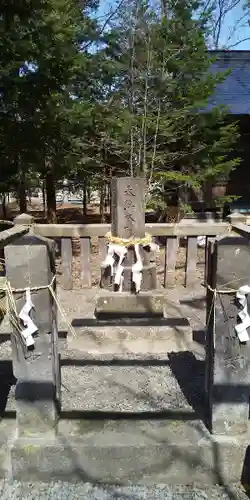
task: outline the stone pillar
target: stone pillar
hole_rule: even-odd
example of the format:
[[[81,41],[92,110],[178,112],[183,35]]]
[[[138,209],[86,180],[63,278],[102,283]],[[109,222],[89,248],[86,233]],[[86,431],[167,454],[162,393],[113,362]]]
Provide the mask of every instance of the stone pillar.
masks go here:
[[[208,404],[209,422],[212,433],[217,434],[235,435],[247,432],[249,419],[250,349],[250,343],[240,343],[234,328],[237,323],[237,316],[239,309],[234,293],[217,293],[215,301],[212,290],[207,293],[207,317],[208,323],[206,353],[206,391]],[[239,236],[229,236],[219,238],[209,243],[208,282],[211,288],[219,290],[232,289],[236,291],[239,287],[250,283],[247,271],[250,267],[250,253],[249,240]]]
[[[111,185],[111,232],[112,236],[118,236],[126,239],[133,238],[143,238],[145,235],[145,195],[146,181],[142,178],[123,177],[121,178],[113,178]],[[156,266],[154,262],[150,262],[150,253],[146,250],[141,248],[140,252],[143,264],[142,281],[141,290],[151,290],[157,288],[156,271]],[[134,290],[132,279],[132,266],[135,261],[135,257],[133,247],[129,248],[123,264],[124,268],[124,273],[123,292],[133,292]],[[110,269],[102,270],[102,275],[101,286],[108,289],[109,288],[113,289],[113,285],[110,281]]]
[[[57,417],[57,408],[60,397],[60,380],[58,350],[58,337],[56,312],[56,306],[48,289],[42,289],[31,293],[34,310],[29,314],[38,328],[38,332],[33,335],[35,343],[33,347],[29,348],[21,341],[19,332],[13,327],[11,336],[13,359],[13,372],[17,379],[16,394],[17,428],[19,436],[36,435],[44,435],[44,433],[53,433],[56,425]],[[22,236],[5,248],[6,276],[12,288],[22,289],[49,285],[55,272],[55,264],[54,257],[55,245],[53,241],[33,235],[31,230],[27,235]],[[14,293],[17,312],[19,314],[25,302],[25,293]],[[24,214],[15,219],[15,223],[23,224]],[[55,291],[55,281],[53,287]]]

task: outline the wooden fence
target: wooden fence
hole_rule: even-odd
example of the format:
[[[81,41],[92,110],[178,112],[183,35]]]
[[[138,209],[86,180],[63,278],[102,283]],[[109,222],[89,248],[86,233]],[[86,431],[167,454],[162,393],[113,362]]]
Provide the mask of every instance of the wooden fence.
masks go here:
[[[72,240],[78,240],[80,247],[80,286],[83,287],[91,288],[92,284],[91,253],[93,247],[92,242],[93,238],[98,241],[99,261],[99,267],[105,256],[107,242],[105,238],[106,233],[110,230],[110,224],[54,224],[50,225],[44,224],[35,224],[31,226],[34,234],[50,238],[61,241],[61,275],[60,280],[61,284],[64,289],[73,289],[73,284],[72,273],[73,251]],[[146,224],[146,231],[154,237],[160,238],[162,249],[164,253],[164,275],[163,284],[166,288],[170,287],[174,284],[178,249],[180,238],[186,237],[185,279],[184,280],[186,286],[192,286],[197,280],[197,237],[202,236],[211,237],[227,233],[231,226],[227,223],[220,222],[216,223],[203,223],[190,221],[190,223],[172,224]]]
[[[72,275],[73,263],[73,246],[77,241],[79,252],[79,285],[83,288],[91,288],[93,284],[92,254],[98,245],[96,263],[99,273],[101,263],[105,258],[107,241],[105,235],[110,229],[110,224],[37,224],[31,223],[32,217],[27,216],[27,222],[23,217],[21,226],[16,219],[14,227],[0,232],[0,253],[2,253],[5,246],[31,229],[33,234],[53,239],[59,241],[61,262],[60,271],[60,283],[63,288],[69,290],[73,288],[74,282]],[[177,259],[180,239],[185,238],[185,243],[182,249],[184,253],[184,285],[193,286],[197,281],[197,265],[199,252],[203,252],[203,269],[205,264],[206,248],[198,251],[197,236],[205,236],[206,240],[211,237],[226,234],[232,229],[244,236],[244,232],[249,231],[249,227],[242,223],[242,218],[228,222],[199,222],[190,220],[185,223],[162,223],[146,224],[146,232],[159,239],[161,244],[161,252],[163,252],[163,283],[164,288],[172,287],[175,282]]]

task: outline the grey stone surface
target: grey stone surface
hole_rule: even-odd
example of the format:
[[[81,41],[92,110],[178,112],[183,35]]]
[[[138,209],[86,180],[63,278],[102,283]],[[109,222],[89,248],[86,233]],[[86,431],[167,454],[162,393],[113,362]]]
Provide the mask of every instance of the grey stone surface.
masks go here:
[[[177,300],[170,300],[166,294],[162,293],[153,296],[149,293],[144,293],[139,296],[128,294],[117,294],[113,292],[108,295],[104,292],[98,292],[96,296],[84,294],[78,295],[80,299],[80,305],[75,315],[69,312],[69,316],[76,331],[76,337],[70,336],[68,340],[68,348],[75,351],[80,350],[85,357],[107,355],[120,357],[142,355],[144,359],[148,354],[149,358],[161,354],[164,358],[168,352],[189,350],[193,348],[192,335],[192,329],[188,320],[183,316],[182,309]],[[103,320],[95,320],[95,314],[98,310],[102,314]],[[152,313],[163,314],[164,316],[154,317]],[[110,318],[114,312],[115,305],[117,316]],[[129,317],[134,313],[136,317]]]
[[[29,349],[21,342],[19,331],[13,331],[11,335],[12,347],[13,371],[15,376],[18,380],[16,390],[17,429],[19,434],[42,434],[49,428],[54,429],[56,418],[55,400],[60,392],[59,386],[58,334],[56,320],[56,307],[48,288],[31,292],[34,306],[31,316],[39,330],[35,335],[35,345],[33,349]],[[55,271],[54,256],[54,243],[46,239],[28,234],[5,248],[6,274],[12,288],[17,289],[24,289],[28,287],[35,287],[46,286],[50,284]],[[25,302],[25,293],[14,293],[18,314]]]
[[[102,421],[93,422],[89,425],[82,422],[81,433],[70,436],[61,429],[54,440],[23,438],[15,441],[11,448],[12,478],[32,481],[43,480],[48,481],[62,478],[67,481],[97,482],[107,484],[151,484],[164,483],[173,485],[194,483],[202,486],[212,484],[235,483],[240,481],[248,443],[249,436],[221,439],[220,436],[211,438],[201,422],[151,421],[135,421],[131,422],[119,422],[117,428],[117,422],[110,423],[109,428],[104,429]]]
[[[40,238],[30,235],[26,235],[5,248],[6,274],[12,288],[21,289],[28,287],[35,287],[47,285],[51,282],[53,274],[51,263],[52,253],[47,242]],[[52,300],[49,290],[44,289],[32,293],[32,300],[34,304],[34,310],[30,313],[39,331],[36,336],[35,343],[36,347],[34,351],[28,351],[21,342],[17,341],[18,336],[18,332],[14,332],[12,336],[13,354],[13,367],[16,378],[24,378],[28,369],[30,380],[33,376],[36,381],[39,377],[39,372],[44,377],[44,370],[51,351],[51,337],[47,334],[52,334]],[[25,293],[14,293],[17,311],[19,313],[25,302]],[[52,364],[50,363],[49,371],[51,371]]]
[[[113,235],[123,238],[138,237],[145,237],[145,220],[144,201],[146,185],[145,179],[136,177],[134,178],[128,177],[112,178],[111,189],[111,230]]]
[[[37,434],[46,435],[53,435],[57,424],[57,413],[55,388],[54,384],[48,381],[31,383],[18,381],[16,387],[15,395],[16,405],[16,412],[18,431],[18,436],[36,436]]]
[[[150,423],[144,420],[133,419],[129,422],[117,421],[93,420],[89,422],[83,419],[62,419],[59,423],[57,440],[39,439],[24,437],[16,442],[11,439],[16,435],[9,430],[5,433],[10,438],[9,447],[13,459],[14,475],[22,478],[22,483],[4,481],[0,485],[1,498],[27,498],[39,498],[40,493],[56,499],[60,490],[60,498],[74,498],[74,494],[82,498],[130,498],[134,500],[149,498],[157,498],[186,499],[244,499],[244,494],[241,489],[227,486],[223,488],[209,488],[203,484],[220,483],[223,479],[228,483],[239,482],[250,435],[226,437],[215,436],[208,440],[205,426],[199,421],[183,422],[186,413],[190,413],[188,394],[196,394],[197,400],[192,402],[191,406],[199,405],[199,399],[203,382],[202,354],[195,341],[192,345],[198,364],[191,353],[167,354],[161,375],[171,361],[173,379],[172,392],[177,391],[177,398],[171,394],[173,408],[177,402],[183,406],[179,414],[180,422],[163,421],[155,420]],[[180,300],[184,314],[190,321],[194,330],[204,327],[204,299],[201,289],[188,292],[184,289],[171,291],[171,298]],[[60,300],[69,318],[88,318],[96,292],[74,291],[69,293],[59,289]],[[158,369],[154,367],[150,382],[153,389],[153,376],[156,381],[161,379],[158,387],[162,395],[164,390],[164,383]],[[10,351],[9,341],[4,341],[0,347],[0,362],[8,358]],[[71,354],[66,340],[63,353],[64,357],[76,356],[76,361],[82,360],[82,352],[77,349]],[[127,488],[110,485],[93,486],[88,483],[110,482],[113,477],[113,483],[135,484]],[[74,340],[76,348],[84,345],[83,329],[78,328],[79,337]],[[178,399],[180,395],[176,380],[180,381],[184,394],[185,403]],[[82,386],[73,373],[71,387]],[[49,481],[46,485],[32,482],[40,477]],[[3,460],[4,468],[11,467],[10,459],[7,452],[7,460]],[[70,484],[66,481],[76,480],[82,484]],[[81,387],[82,393],[81,403],[85,397],[84,387]],[[49,480],[56,477],[63,482],[54,482]],[[122,371],[118,370],[118,377],[122,382]],[[169,485],[185,484],[190,486],[182,487]],[[186,364],[188,355],[194,360]],[[92,404],[91,395],[87,394],[88,401]],[[65,330],[65,325],[61,321],[60,328]],[[171,375],[169,370],[167,374],[169,383]],[[112,380],[112,370],[107,367]],[[91,371],[88,376],[98,376]],[[25,485],[23,478],[30,482]],[[128,372],[127,381],[132,376]],[[80,410],[79,406],[75,405],[75,410]],[[98,374],[100,381],[101,375],[100,368]],[[113,399],[113,403],[117,404],[118,400]],[[112,336],[112,324],[109,331]],[[3,431],[0,426],[0,437]]]
[[[28,214],[24,213],[23,213],[16,216],[13,221],[15,225],[32,225],[35,221],[34,217]]]
[[[169,352],[176,352],[192,350],[194,346],[192,339],[192,331],[189,325],[185,326],[177,323],[173,325],[166,320],[165,323],[147,325],[143,322],[120,323],[107,326],[103,321],[101,325],[92,324],[88,326],[75,328],[77,337],[69,338],[67,344],[67,351],[77,351],[85,359],[100,359],[104,356],[112,358],[129,359],[140,356],[144,359],[151,359],[161,357],[165,359]]]
[[[54,241],[40,237],[35,236],[31,234],[27,234],[17,240],[5,248],[5,253],[6,275],[12,288],[20,288],[45,286],[52,282],[51,281],[55,270],[54,257],[55,246]],[[35,308],[34,318],[40,332],[50,333],[52,329],[51,295],[47,289],[32,292],[32,298]],[[24,304],[25,297],[25,293],[15,293],[15,297],[18,313]]]
[[[122,177],[112,179],[111,188],[111,232],[113,236],[118,236],[122,238],[132,238],[130,237],[140,238],[145,236],[145,193],[146,183],[145,179],[141,178]],[[140,253],[143,264],[141,290],[152,290],[157,288],[156,266],[149,254],[144,248],[140,247]],[[135,262],[135,254],[132,246],[128,251],[123,263],[124,268],[123,275],[124,279],[123,284],[123,291],[134,292],[134,285],[132,281],[132,275],[131,270],[132,266]],[[107,289],[114,286],[110,280],[110,269],[102,269],[101,276],[101,287]]]
[[[206,382],[212,432],[220,434],[237,434],[246,432],[248,427],[249,411],[250,357],[250,348],[249,343],[244,344],[240,343],[234,328],[237,322],[237,314],[239,309],[236,303],[234,294],[217,293],[213,308],[213,293],[208,292],[208,303],[211,308],[210,324],[207,337],[206,362],[210,370],[207,370],[207,378]],[[241,237],[228,236],[230,237],[220,238],[211,245],[211,255],[208,272],[208,279],[211,286],[219,290],[232,289],[237,290],[240,286],[248,283],[247,270],[250,264],[250,246],[249,241]]]
[[[152,292],[142,292],[138,295],[133,295],[128,292],[121,293],[111,292],[107,295],[101,294],[97,295],[96,309],[95,312],[96,318],[104,314],[108,315],[127,316],[132,315],[140,316],[145,315],[150,317],[155,315],[159,316],[163,316],[163,309],[164,295],[159,293],[154,295]]]

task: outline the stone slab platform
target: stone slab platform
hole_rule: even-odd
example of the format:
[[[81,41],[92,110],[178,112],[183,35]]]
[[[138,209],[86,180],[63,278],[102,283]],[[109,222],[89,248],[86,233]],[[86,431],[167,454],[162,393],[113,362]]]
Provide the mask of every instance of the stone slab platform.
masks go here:
[[[99,356],[124,357],[141,356],[151,358],[156,355],[165,355],[167,352],[189,350],[192,345],[192,330],[188,320],[183,315],[180,305],[177,301],[173,301],[165,294],[161,292],[155,295],[146,292],[137,296],[101,291],[93,293],[80,293],[73,311],[68,312],[65,300],[65,307],[76,333],[76,337],[68,336],[68,350],[82,352],[83,356],[92,357]],[[146,312],[149,308],[152,313],[148,318]],[[111,314],[116,306],[116,315]],[[127,316],[128,311],[131,317]]]
[[[191,327],[187,324],[180,324],[172,325],[167,321],[152,325],[141,322],[122,323],[122,322],[113,323],[108,325],[104,323],[98,324],[79,320],[73,323],[76,334],[76,337],[68,337],[67,344],[69,350],[81,353],[83,358],[98,358],[106,355],[111,358],[115,357],[121,359],[131,358],[140,356],[144,358],[153,359],[156,355],[166,359],[169,352],[174,352],[190,350],[194,347],[192,340],[192,332]],[[62,357],[67,356],[67,351],[62,351]],[[90,326],[83,326],[87,324]],[[82,326],[76,326],[77,324]]]
[[[141,357],[149,359],[156,357],[165,359],[169,352],[192,350],[198,347],[192,340],[192,329],[188,320],[183,313],[183,309],[177,300],[171,300],[171,294],[162,292],[157,295],[156,304],[159,298],[160,308],[164,304],[164,316],[160,315],[147,318],[140,309],[136,309],[139,316],[132,318],[120,317],[97,320],[95,316],[95,310],[98,299],[103,301],[107,292],[93,290],[78,290],[66,291],[59,288],[59,299],[70,323],[72,323],[76,333],[76,338],[68,335],[66,342],[59,340],[59,348],[62,353],[62,357],[68,357],[68,353],[63,350],[67,346],[71,354],[75,351],[76,358],[80,353],[85,358],[115,358],[120,359]],[[0,339],[10,338],[10,327],[6,316],[0,326]],[[60,337],[67,334],[67,327],[62,317],[58,315]],[[131,306],[135,305],[136,297],[129,295],[127,299]],[[9,345],[8,359],[11,359],[11,349]],[[145,297],[151,301],[150,294],[145,293]],[[121,294],[114,293],[116,297]],[[2,347],[1,352],[6,351]],[[5,360],[7,355],[4,353]]]
[[[82,421],[60,421],[58,436],[50,440],[30,438],[15,439],[9,442],[5,458],[1,457],[7,475],[19,480],[34,481],[47,481],[58,480],[121,485],[138,484],[147,485],[161,483],[165,484],[202,485],[240,483],[241,476],[250,435],[241,438],[233,437],[229,439],[215,438],[210,436],[200,421],[189,421],[183,422],[155,420],[151,421]]]
[[[126,292],[115,292],[102,290],[100,293],[99,290],[96,299],[95,314],[97,318],[129,316],[129,317],[133,316],[140,317],[144,316],[151,317],[158,316],[162,317],[167,307],[165,300],[164,294],[157,291],[142,291],[137,295]]]

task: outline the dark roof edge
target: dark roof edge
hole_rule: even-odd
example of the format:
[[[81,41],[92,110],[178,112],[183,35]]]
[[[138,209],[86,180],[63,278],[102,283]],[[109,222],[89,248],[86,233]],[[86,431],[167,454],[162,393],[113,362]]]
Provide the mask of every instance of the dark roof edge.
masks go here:
[[[218,53],[229,54],[236,54],[234,55],[241,53],[249,53],[250,55],[250,50],[222,50],[216,49],[212,49],[207,51],[210,53],[216,53],[220,54]]]

